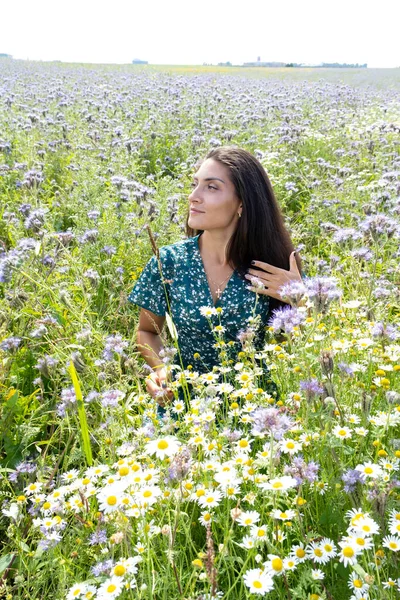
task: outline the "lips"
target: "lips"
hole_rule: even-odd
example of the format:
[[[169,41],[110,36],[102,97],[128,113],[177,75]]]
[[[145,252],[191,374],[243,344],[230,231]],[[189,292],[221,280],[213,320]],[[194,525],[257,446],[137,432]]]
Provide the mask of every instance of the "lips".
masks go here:
[[[199,214],[204,214],[204,212],[193,208],[190,208],[190,212],[192,213]]]

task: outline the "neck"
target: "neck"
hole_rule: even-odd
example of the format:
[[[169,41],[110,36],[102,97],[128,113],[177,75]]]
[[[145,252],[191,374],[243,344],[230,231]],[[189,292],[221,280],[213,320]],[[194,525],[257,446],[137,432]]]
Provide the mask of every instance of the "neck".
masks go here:
[[[221,230],[206,230],[201,235],[199,239],[199,246],[202,256],[206,259],[210,261],[212,265],[221,266],[226,266],[228,265],[226,253],[226,249],[232,233],[231,231]]]

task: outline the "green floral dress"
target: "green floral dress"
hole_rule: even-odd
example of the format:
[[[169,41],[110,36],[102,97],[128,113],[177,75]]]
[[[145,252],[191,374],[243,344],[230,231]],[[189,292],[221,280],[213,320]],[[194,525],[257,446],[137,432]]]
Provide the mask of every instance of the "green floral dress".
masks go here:
[[[159,249],[162,276],[156,256],[151,258],[143,270],[134,288],[128,296],[129,301],[160,316],[164,316],[168,311],[174,323],[178,334],[178,341],[184,369],[190,364],[199,373],[211,371],[215,365],[221,365],[219,354],[221,350],[216,341],[216,334],[211,330],[210,320],[201,313],[200,307],[223,309],[220,313],[211,317],[211,324],[223,326],[221,338],[225,343],[223,349],[226,353],[225,364],[229,365],[237,361],[237,354],[243,349],[239,338],[248,328],[250,318],[260,314],[260,322],[254,340],[255,347],[260,350],[263,344],[265,328],[270,317],[269,297],[265,295],[258,295],[256,303],[256,294],[248,289],[250,283],[240,276],[235,269],[220,297],[214,305],[199,248],[199,235]],[[277,389],[271,381],[271,393]],[[268,375],[268,368],[264,365],[264,373]]]

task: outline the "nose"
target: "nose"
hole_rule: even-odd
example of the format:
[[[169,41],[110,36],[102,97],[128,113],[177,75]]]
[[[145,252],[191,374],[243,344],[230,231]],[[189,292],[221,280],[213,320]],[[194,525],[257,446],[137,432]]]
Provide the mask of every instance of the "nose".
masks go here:
[[[194,187],[188,197],[188,200],[191,202],[197,202],[201,201],[201,199],[198,194],[197,189],[199,188],[195,187]]]

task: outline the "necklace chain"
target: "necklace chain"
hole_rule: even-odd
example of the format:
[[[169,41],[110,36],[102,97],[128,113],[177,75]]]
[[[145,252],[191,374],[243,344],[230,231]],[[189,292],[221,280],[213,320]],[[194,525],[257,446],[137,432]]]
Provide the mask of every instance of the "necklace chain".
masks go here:
[[[213,285],[217,285],[217,289],[215,291],[217,295],[218,299],[219,299],[222,294],[223,290],[220,289],[220,286],[232,276],[233,270],[225,279],[218,284],[207,274],[208,277],[210,281]]]

